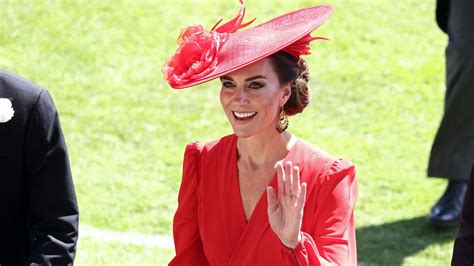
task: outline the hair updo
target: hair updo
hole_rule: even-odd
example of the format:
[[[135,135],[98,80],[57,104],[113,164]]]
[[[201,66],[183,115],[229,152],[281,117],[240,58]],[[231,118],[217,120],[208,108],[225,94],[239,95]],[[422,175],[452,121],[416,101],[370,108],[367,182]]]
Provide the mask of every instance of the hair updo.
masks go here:
[[[285,104],[283,108],[288,116],[294,115],[303,111],[305,107],[309,104],[310,100],[309,73],[308,67],[305,60],[301,58],[297,58],[283,51],[280,51],[270,56],[269,57],[272,63],[273,69],[278,77],[280,84],[285,84],[290,82],[291,88],[291,96]]]

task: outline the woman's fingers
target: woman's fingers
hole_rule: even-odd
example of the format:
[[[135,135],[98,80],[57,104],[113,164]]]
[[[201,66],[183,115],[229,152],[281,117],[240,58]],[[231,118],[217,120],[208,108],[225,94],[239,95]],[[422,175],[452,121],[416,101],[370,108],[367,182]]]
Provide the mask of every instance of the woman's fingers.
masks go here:
[[[277,170],[278,182],[278,198],[280,199],[283,195],[284,191],[284,187],[285,179],[283,165],[282,161],[278,161],[276,165]]]
[[[292,169],[292,175],[293,179],[291,191],[293,191],[290,193],[294,196],[299,197],[300,195],[300,183],[299,168],[298,166],[294,166]]]
[[[285,179],[284,177],[285,184],[285,188],[284,195],[289,196],[293,195],[292,194],[291,189],[293,181],[292,168],[292,163],[291,161],[287,161],[285,164]]]
[[[301,180],[298,166],[293,166],[291,161],[284,162],[280,161],[275,164],[278,180],[278,193],[275,192],[275,188],[271,186],[267,186],[266,190],[267,194],[268,209],[267,209],[270,225],[272,229],[280,238],[283,243],[293,243],[296,238],[291,235],[288,240],[288,234],[293,235],[292,231],[299,232],[306,198],[307,188],[307,183],[300,184]]]
[[[278,199],[286,195],[290,199],[296,199],[300,197],[301,190],[300,177],[299,170],[300,172],[299,166],[293,166],[292,162],[288,161],[284,163],[280,161],[276,163],[276,167],[278,179]]]
[[[297,205],[298,209],[302,210],[304,207],[305,202],[306,198],[307,188],[307,183],[305,182],[304,181],[301,185],[301,192],[297,201]]]

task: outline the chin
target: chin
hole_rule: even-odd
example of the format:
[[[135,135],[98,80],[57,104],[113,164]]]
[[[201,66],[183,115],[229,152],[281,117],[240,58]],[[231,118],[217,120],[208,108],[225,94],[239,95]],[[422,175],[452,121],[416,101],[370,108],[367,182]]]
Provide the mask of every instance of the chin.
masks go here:
[[[234,134],[239,138],[244,138],[242,139],[259,136],[262,137],[267,137],[273,134],[272,133],[272,132],[278,134],[279,134],[276,129],[272,128],[258,128],[260,129],[252,128],[245,128],[247,129],[231,127],[233,128],[233,130]]]
[[[245,130],[237,130],[233,129],[234,134],[239,138],[248,138],[254,136],[255,134],[256,133]]]

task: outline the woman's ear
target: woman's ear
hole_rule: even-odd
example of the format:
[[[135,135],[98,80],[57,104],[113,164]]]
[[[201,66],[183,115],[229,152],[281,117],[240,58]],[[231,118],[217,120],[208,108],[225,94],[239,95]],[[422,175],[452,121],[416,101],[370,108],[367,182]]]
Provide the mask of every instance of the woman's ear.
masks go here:
[[[287,83],[283,85],[282,90],[283,88],[283,94],[281,99],[281,103],[280,106],[283,106],[289,99],[291,95],[291,82],[287,82]]]

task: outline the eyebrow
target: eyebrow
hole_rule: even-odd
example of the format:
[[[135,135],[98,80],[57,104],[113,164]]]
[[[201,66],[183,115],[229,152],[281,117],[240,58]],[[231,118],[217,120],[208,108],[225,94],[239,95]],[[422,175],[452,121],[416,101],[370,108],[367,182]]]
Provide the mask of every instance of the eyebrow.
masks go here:
[[[257,76],[253,76],[248,78],[243,81],[247,82],[253,80],[262,78],[263,79],[268,79],[264,76],[260,75],[255,75]],[[224,79],[232,81],[234,81],[231,77],[227,76],[223,76],[219,79],[223,80]]]

